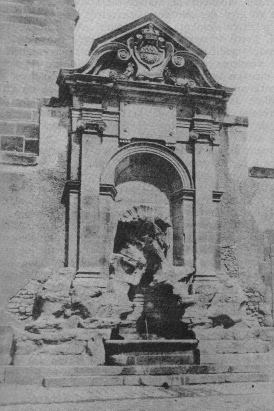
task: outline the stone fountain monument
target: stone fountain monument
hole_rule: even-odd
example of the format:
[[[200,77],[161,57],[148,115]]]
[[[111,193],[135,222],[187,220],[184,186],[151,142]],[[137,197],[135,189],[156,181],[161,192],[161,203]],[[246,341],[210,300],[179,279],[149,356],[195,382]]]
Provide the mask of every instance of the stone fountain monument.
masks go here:
[[[33,281],[11,301],[12,312],[24,322],[24,330],[16,335],[16,365],[37,364],[85,365],[114,364],[145,364],[158,361],[181,364],[199,362],[199,349],[206,353],[212,349],[221,353],[231,352],[232,348],[223,342],[240,339],[238,351],[247,346],[241,337],[243,331],[256,349],[262,352],[265,348],[262,342],[254,343],[251,327],[245,313],[246,297],[237,281],[221,271],[220,238],[220,206],[225,178],[222,166],[224,147],[229,127],[246,127],[245,119],[226,116],[226,104],[234,90],[217,83],[209,72],[204,62],[205,53],[155,16],[151,14],[99,38],[94,41],[87,64],[77,69],[62,69],[57,80],[60,91],[58,104],[70,108],[70,124],[68,128],[67,159],[67,177],[62,202],[66,209],[66,234],[65,269],[45,271],[38,281]],[[23,318],[15,308],[15,301],[28,294],[28,306]],[[46,130],[51,120],[46,112],[42,112],[41,127]]]

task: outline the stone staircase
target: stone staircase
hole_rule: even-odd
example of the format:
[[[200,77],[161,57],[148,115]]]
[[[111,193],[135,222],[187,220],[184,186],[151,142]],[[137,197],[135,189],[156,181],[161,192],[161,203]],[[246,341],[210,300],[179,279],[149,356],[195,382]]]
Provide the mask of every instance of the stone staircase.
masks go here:
[[[165,387],[185,385],[245,382],[267,382],[269,378],[264,366],[251,364],[247,365],[221,365],[157,365],[129,366],[100,366],[78,367],[65,366],[57,367],[28,367],[12,366],[0,367],[0,375],[2,375],[2,383],[7,384],[34,385],[49,387],[76,387],[99,386],[148,386]]]
[[[266,364],[259,364],[251,360],[239,361],[234,361],[234,365],[222,363],[209,364],[200,364],[199,352],[197,348],[198,340],[138,340],[134,341],[126,340],[109,340],[105,343],[106,359],[106,365],[98,366],[12,366],[0,367],[0,382],[7,384],[39,385],[47,388],[62,387],[121,386],[151,386],[168,388],[172,386],[199,385],[197,384],[244,383],[266,382],[270,380]]]

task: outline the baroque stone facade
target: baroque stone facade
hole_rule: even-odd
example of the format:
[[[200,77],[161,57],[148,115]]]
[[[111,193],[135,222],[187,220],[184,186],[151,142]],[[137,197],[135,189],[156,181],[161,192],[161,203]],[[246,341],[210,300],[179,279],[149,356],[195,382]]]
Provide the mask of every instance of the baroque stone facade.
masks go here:
[[[248,124],[247,118],[227,116],[226,105],[234,90],[218,84],[210,74],[204,62],[205,53],[155,16],[151,14],[94,41],[87,64],[79,69],[62,69],[58,75],[59,98],[42,107],[40,113],[40,139],[41,157],[37,173],[47,187],[50,180],[52,201],[43,202],[44,220],[47,224],[54,215],[60,232],[53,227],[38,227],[38,231],[45,231],[44,241],[51,241],[51,228],[55,259],[52,268],[26,261],[32,273],[26,281],[14,290],[4,308],[9,313],[7,323],[14,325],[13,362],[18,365],[35,364],[104,364],[106,340],[184,340],[199,341],[198,347],[202,361],[209,362],[212,355],[225,354],[263,353],[269,351],[270,339],[264,326],[272,326],[272,284],[267,275],[263,278],[259,272],[261,262],[266,273],[266,257],[261,253],[263,232],[255,224],[247,200],[254,187],[248,180],[244,158],[245,131]],[[65,269],[55,264],[63,258]],[[122,361],[118,354],[112,361]],[[19,178],[27,179],[28,172]]]

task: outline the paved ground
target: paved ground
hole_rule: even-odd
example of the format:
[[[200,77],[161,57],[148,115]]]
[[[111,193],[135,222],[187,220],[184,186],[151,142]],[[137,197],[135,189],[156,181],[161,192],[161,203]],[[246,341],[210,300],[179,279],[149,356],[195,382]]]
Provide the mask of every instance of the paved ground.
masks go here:
[[[255,411],[274,411],[274,383],[259,383],[217,384],[187,387],[173,387],[169,389],[150,387],[96,387],[74,388],[48,388],[29,386],[0,386],[0,411],[109,411],[155,411]]]

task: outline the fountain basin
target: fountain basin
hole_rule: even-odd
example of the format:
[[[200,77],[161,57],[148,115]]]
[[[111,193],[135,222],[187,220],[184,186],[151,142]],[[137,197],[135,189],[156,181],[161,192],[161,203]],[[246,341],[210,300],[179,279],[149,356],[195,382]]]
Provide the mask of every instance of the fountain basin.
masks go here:
[[[106,356],[106,365],[147,365],[188,364],[199,364],[199,359],[198,340],[194,339],[189,339],[187,340],[105,340],[104,344]]]

